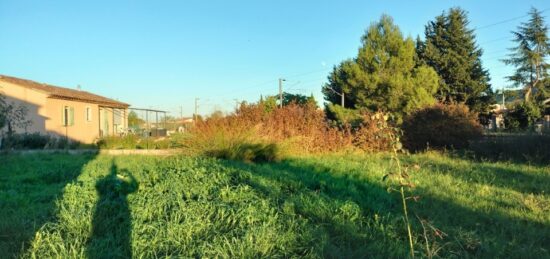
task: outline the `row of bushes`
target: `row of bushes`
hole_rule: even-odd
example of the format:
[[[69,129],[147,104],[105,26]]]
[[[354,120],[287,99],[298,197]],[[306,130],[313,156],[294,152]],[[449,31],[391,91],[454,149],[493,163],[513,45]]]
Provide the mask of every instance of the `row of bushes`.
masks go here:
[[[261,103],[256,104],[242,104],[235,113],[224,117],[216,116],[198,122],[189,132],[183,143],[185,147],[194,152],[225,158],[242,158],[247,161],[276,160],[287,154],[295,154],[328,152],[349,149],[359,149],[367,151],[376,151],[387,150],[391,142],[389,134],[393,133],[393,128],[388,125],[386,117],[379,114],[363,114],[361,124],[356,127],[334,127],[327,120],[324,112],[309,104],[298,105],[290,104],[278,109],[269,109]]]
[[[160,149],[184,147],[196,153],[220,154],[217,156],[230,156],[230,152],[250,153],[251,148],[258,151],[264,149],[273,151],[278,150],[291,153],[309,153],[328,152],[346,149],[359,149],[365,151],[380,151],[387,150],[391,143],[390,136],[397,130],[389,125],[387,116],[379,113],[373,114],[365,111],[357,112],[336,106],[330,107],[332,120],[327,119],[326,113],[311,104],[289,104],[279,109],[274,109],[260,102],[256,104],[242,104],[235,113],[227,116],[214,116],[200,121],[185,135],[178,134],[167,138],[144,138],[134,135],[119,137],[110,136],[100,139],[94,147],[109,149]],[[402,126],[405,147],[413,151],[423,150],[428,147],[435,148],[449,147],[458,148],[467,147],[468,143],[481,135],[481,127],[477,122],[476,115],[469,112],[467,106],[457,105],[436,105],[419,111],[406,118]],[[5,138],[2,147],[6,149],[38,149],[75,148],[83,145],[62,137],[34,134],[13,134]],[[274,144],[278,148],[271,148]]]
[[[0,149],[6,150],[19,149],[65,149],[88,148],[93,147],[93,145],[87,145],[61,137],[49,135],[45,135],[37,133],[23,133],[19,134],[11,134],[2,138],[1,137]]]
[[[88,149],[92,149],[96,148],[103,149],[161,149],[178,148],[182,147],[181,140],[182,135],[174,135],[169,138],[145,138],[134,135],[129,135],[121,137],[115,136],[110,136],[99,139],[95,144],[84,144],[77,141],[71,140],[64,137],[34,133],[22,133],[20,134],[11,134],[1,139],[0,144],[0,149],[7,150],[38,149],[77,149],[81,148]]]
[[[406,117],[399,128],[391,126],[386,115],[379,113],[370,113],[363,111],[359,113],[351,113],[345,109],[331,108],[333,120],[327,119],[326,113],[309,104],[290,104],[278,109],[271,109],[258,102],[258,104],[242,104],[235,113],[227,116],[214,116],[197,122],[188,133],[172,135],[168,138],[144,138],[134,135],[101,138],[95,145],[85,145],[59,137],[36,134],[13,134],[3,140],[2,149],[56,149],[89,147],[107,149],[157,149],[182,148],[194,154],[203,154],[221,158],[248,161],[275,161],[288,154],[316,153],[349,150],[359,150],[372,152],[388,150],[402,131],[402,143],[407,150],[415,152],[430,149],[463,149],[470,148],[470,154],[480,157],[492,159],[537,160],[550,160],[550,149],[546,148],[550,143],[550,136],[526,135],[521,134],[501,136],[482,137],[482,128],[475,113],[471,113],[465,105],[447,105],[437,104],[420,110]]]
[[[438,104],[421,109],[406,117],[400,127],[392,127],[384,114],[363,112],[359,114],[344,114],[348,120],[336,122],[327,119],[324,112],[306,105],[289,105],[279,109],[265,109],[260,103],[250,105],[243,105],[233,114],[224,117],[218,116],[199,121],[183,140],[183,146],[195,153],[200,153],[221,158],[249,161],[271,161],[280,159],[283,155],[338,151],[351,149],[372,152],[388,150],[395,142],[396,132],[402,132],[402,143],[407,150],[414,152],[429,150],[456,150],[482,159],[503,160],[515,160],[537,162],[550,161],[550,136],[544,135],[521,134],[502,136],[483,136],[483,129],[478,120],[478,115],[469,111],[466,105],[448,105]]]
[[[450,149],[469,158],[483,160],[528,162],[546,164],[550,161],[550,134],[544,131],[540,133],[525,131],[518,133],[504,133],[482,134],[482,128],[477,119],[477,115],[470,112],[466,106],[458,105],[442,105],[438,104],[418,111],[407,118],[402,125],[404,143],[406,148],[411,151],[422,151],[428,149]]]
[[[130,134],[125,136],[120,137],[116,136],[112,136],[104,137],[98,140],[96,144],[98,148],[103,149],[165,149],[178,148],[182,147],[181,140],[182,135],[180,134],[173,135],[169,138],[165,137],[159,138],[147,138],[141,137],[137,135]]]

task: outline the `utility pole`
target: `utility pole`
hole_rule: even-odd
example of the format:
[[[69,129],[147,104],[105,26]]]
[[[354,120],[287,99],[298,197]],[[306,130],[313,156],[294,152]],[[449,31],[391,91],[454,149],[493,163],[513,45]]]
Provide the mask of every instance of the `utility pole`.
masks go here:
[[[183,120],[183,108],[184,107],[180,106],[180,119]]]
[[[327,87],[336,94],[341,97],[341,107],[345,108],[345,92],[344,94],[343,89],[341,93],[337,92],[337,91],[330,87]]]
[[[194,122],[196,123],[198,116],[198,102],[199,98],[195,98],[195,107],[194,118]]]
[[[279,96],[280,104],[280,108],[282,108],[283,104],[283,99],[282,82],[287,80],[284,79],[282,78],[279,78]]]
[[[147,142],[146,146],[146,149],[148,149],[149,143],[148,139],[149,139],[151,133],[149,121],[149,110],[146,110],[146,114],[147,128],[147,133],[146,140],[147,138],[146,144]]]
[[[502,105],[503,105],[502,109],[505,109],[505,98],[504,87],[503,85],[502,92]]]
[[[235,109],[235,111],[236,113],[239,108],[239,103],[240,105],[239,100],[240,99],[232,99],[234,100],[236,104]]]

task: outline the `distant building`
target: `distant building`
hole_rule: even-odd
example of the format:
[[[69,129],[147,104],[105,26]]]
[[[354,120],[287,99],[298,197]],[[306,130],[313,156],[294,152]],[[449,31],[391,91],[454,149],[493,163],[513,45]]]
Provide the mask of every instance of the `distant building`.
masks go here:
[[[491,111],[492,116],[491,117],[491,123],[489,124],[487,129],[494,130],[501,129],[505,127],[504,121],[504,117],[507,111],[508,111],[506,107],[505,106],[497,103]]]
[[[66,137],[72,140],[84,143],[92,143],[101,136],[122,134],[126,129],[128,124],[127,117],[128,104],[84,91],[60,87],[8,76],[0,75],[0,92],[6,97],[7,101],[27,107],[27,118],[32,122],[28,127],[14,129],[19,133],[25,132],[47,134]]]

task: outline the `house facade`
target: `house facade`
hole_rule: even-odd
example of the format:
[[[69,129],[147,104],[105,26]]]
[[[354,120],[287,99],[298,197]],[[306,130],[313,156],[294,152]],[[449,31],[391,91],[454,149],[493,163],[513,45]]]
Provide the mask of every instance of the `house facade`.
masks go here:
[[[92,143],[102,136],[121,135],[127,130],[128,104],[80,90],[60,87],[8,76],[0,75],[0,91],[7,101],[27,108],[26,116],[30,123],[26,128],[15,128],[16,133],[38,133],[66,137],[71,140],[83,143]]]

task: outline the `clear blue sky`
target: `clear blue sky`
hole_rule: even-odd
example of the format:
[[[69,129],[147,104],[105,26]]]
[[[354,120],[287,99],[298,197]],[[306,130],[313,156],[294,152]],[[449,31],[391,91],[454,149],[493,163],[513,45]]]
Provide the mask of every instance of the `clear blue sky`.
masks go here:
[[[205,114],[217,109],[228,111],[234,107],[234,99],[254,101],[262,94],[274,94],[277,90],[277,78],[286,76],[285,88],[295,93],[313,94],[322,102],[321,86],[332,66],[356,54],[360,38],[366,28],[384,13],[391,15],[404,34],[415,37],[423,33],[425,24],[443,11],[454,6],[460,6],[469,12],[471,28],[483,26],[525,15],[533,5],[541,10],[550,8],[550,2],[541,0],[495,1],[447,1],[441,0],[419,1],[135,1],[49,1],[1,0],[0,5],[0,73],[71,88],[80,85],[85,90],[121,100],[137,107],[164,109],[178,116],[181,105],[185,116],[192,115],[194,98],[200,98],[200,113]],[[510,46],[511,31],[527,17],[476,30],[478,42],[485,52],[483,60],[492,77],[493,88],[501,88],[507,82],[502,78],[511,71],[497,59],[504,57],[506,48]],[[550,16],[550,9],[543,14]]]

